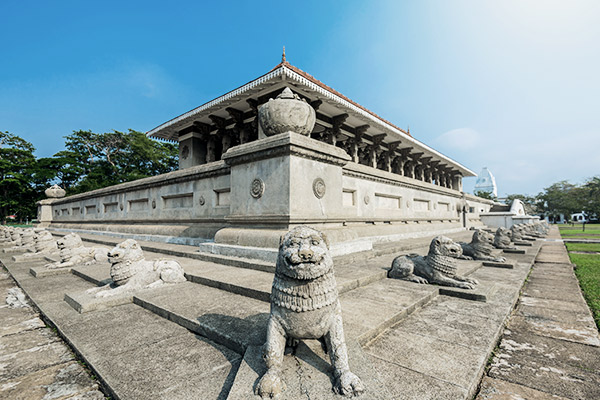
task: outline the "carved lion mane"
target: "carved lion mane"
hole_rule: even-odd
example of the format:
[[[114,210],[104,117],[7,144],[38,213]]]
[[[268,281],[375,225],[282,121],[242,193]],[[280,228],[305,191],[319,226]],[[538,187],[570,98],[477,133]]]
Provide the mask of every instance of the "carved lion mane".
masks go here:
[[[333,261],[329,253],[329,245],[326,236],[322,233],[306,226],[300,226],[293,229],[283,236],[280,243],[280,247],[272,290],[271,299],[276,305],[295,311],[307,311],[321,308],[334,303],[337,299],[336,283],[333,272]]]
[[[142,249],[135,240],[129,239],[120,243],[108,253],[108,259],[111,264],[110,274],[114,284],[117,286],[125,285],[131,277],[143,269],[144,256]]]

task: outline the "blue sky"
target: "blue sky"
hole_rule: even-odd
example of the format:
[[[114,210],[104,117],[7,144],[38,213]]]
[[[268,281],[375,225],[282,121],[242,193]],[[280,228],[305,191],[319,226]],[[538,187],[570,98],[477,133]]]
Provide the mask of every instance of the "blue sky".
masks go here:
[[[267,72],[280,61],[282,45],[286,46],[288,61],[402,128],[410,126],[411,135],[478,172],[486,165],[495,175],[501,196],[510,193],[535,194],[556,181],[565,179],[577,183],[600,173],[600,2],[592,0],[520,0],[310,1],[294,2],[272,1],[189,2],[183,1],[5,1],[0,2],[0,130],[17,134],[33,143],[39,156],[50,156],[63,148],[63,137],[74,130],[89,129],[98,132],[132,129],[146,131]],[[465,191],[473,190],[475,178],[465,179]]]

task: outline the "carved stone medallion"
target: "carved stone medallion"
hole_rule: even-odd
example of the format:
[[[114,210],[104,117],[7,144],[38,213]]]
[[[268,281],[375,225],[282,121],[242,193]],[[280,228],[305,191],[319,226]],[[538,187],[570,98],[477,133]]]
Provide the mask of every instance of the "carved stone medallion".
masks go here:
[[[265,185],[261,178],[256,178],[252,181],[250,191],[251,196],[258,199],[258,198],[262,197],[263,194],[265,189]]]
[[[183,160],[187,159],[189,155],[189,147],[186,145],[183,146],[181,156]]]
[[[205,200],[203,196],[200,196],[199,199],[199,205],[202,206],[205,204]]]
[[[321,178],[316,178],[313,182],[313,191],[315,196],[320,199],[323,198],[326,192],[326,186],[324,180]]]
[[[364,199],[364,203],[367,205],[368,205],[370,201],[370,197],[367,195],[365,195],[363,201]]]
[[[156,207],[156,201],[154,200],[152,200],[152,208],[155,209]]]

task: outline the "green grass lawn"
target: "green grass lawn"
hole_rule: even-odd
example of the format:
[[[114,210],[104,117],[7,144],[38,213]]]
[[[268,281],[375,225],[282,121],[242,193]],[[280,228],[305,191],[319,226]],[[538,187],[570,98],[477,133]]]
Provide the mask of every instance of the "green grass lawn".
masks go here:
[[[595,234],[600,235],[600,224],[586,224],[584,233],[582,224],[575,224],[573,227],[569,224],[562,225],[557,225],[562,236],[572,236],[586,234]]]
[[[600,243],[565,243],[566,246],[568,251],[573,251],[594,252],[600,252]]]
[[[584,296],[593,314],[598,329],[600,329],[600,255],[576,254],[570,253],[569,255],[572,263],[576,264],[575,274],[579,280]]]
[[[7,224],[5,226],[9,227],[13,227],[30,228],[34,226],[31,224]]]

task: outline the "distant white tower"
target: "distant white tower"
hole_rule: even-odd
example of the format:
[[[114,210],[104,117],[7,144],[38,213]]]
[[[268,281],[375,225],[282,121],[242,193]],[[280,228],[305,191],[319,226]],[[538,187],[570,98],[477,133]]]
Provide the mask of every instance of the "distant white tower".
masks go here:
[[[480,191],[485,192],[491,192],[495,198],[497,195],[497,188],[495,179],[492,173],[485,167],[484,167],[478,177],[474,188],[474,192]]]

